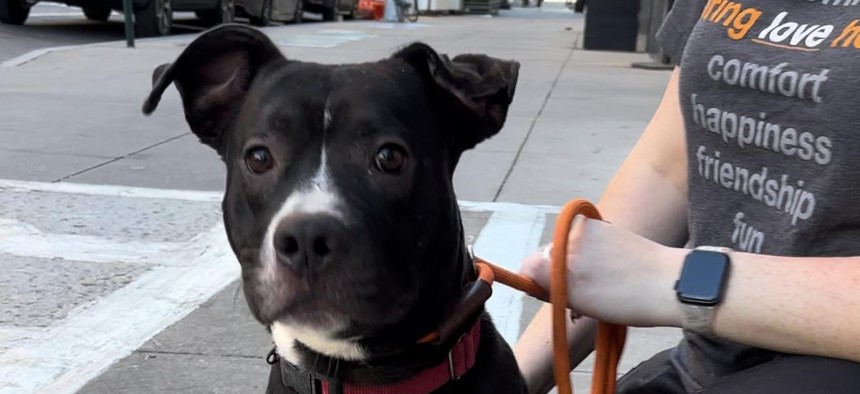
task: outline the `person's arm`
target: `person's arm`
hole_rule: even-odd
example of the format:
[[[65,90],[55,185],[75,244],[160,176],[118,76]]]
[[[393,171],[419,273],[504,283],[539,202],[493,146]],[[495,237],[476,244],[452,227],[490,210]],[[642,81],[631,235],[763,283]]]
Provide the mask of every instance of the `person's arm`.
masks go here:
[[[686,206],[687,175],[684,128],[678,93],[678,71],[676,67],[672,74],[656,112],[645,128],[641,136],[609,183],[596,205],[605,220],[659,243],[672,246],[682,246],[686,241]],[[552,371],[551,324],[551,310],[548,303],[539,310],[514,347],[515,356],[531,393],[547,393],[554,385]],[[576,366],[592,352],[596,323],[593,319],[583,317],[568,326],[568,341],[571,345],[570,352],[571,365]],[[542,258],[537,254],[529,258]]]
[[[731,265],[722,303],[718,305],[711,327],[717,336],[751,346],[788,353],[820,356],[860,362],[860,337],[856,334],[860,321],[860,256],[842,257],[792,257],[730,252]],[[577,217],[568,240],[568,307],[582,315],[620,325],[635,327],[682,327],[683,311],[675,293],[674,285],[680,276],[689,249],[662,245],[612,223]],[[547,261],[533,260],[520,271],[548,290],[550,281],[550,265]]]
[[[718,308],[713,321],[713,330],[718,336],[748,345],[787,353],[823,356],[860,362],[860,337],[857,333],[860,326],[860,257],[780,257],[734,252],[730,254],[732,262],[724,300]],[[670,281],[677,279],[684,256],[690,251],[682,249],[672,249],[674,268],[668,271]],[[681,326],[681,312],[676,303],[671,305],[675,318],[671,326]],[[674,291],[668,287],[667,291],[674,297]]]
[[[790,257],[730,252],[731,265],[723,299],[714,316],[712,329],[717,336],[755,347],[789,353],[821,356],[860,362],[860,336],[856,333],[860,322],[860,256],[844,257]],[[634,327],[682,327],[683,312],[674,289],[689,249],[662,245],[615,225],[601,221],[578,217],[570,233],[567,260],[569,307],[580,314],[611,323]],[[550,264],[544,261],[533,260],[520,271],[545,288],[549,288]]]

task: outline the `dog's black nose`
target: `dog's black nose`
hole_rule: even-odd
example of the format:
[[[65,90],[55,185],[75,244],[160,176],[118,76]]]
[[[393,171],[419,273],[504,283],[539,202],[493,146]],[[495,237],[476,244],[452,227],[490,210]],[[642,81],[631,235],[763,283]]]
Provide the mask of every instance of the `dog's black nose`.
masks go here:
[[[297,214],[284,219],[278,226],[274,235],[273,244],[278,261],[297,272],[302,273],[306,270],[317,270],[342,255],[346,246],[344,240],[344,231],[342,223],[333,216],[326,214]]]

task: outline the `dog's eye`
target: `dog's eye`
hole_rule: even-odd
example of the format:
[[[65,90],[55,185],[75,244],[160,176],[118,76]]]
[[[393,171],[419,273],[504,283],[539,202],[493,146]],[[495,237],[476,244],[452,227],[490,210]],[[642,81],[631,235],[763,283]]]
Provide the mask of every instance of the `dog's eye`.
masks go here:
[[[375,164],[378,169],[384,173],[393,174],[399,173],[405,165],[406,161],[406,154],[403,148],[396,145],[388,144],[390,145],[385,145],[380,148],[375,157]]]
[[[245,163],[250,171],[256,174],[261,174],[271,169],[274,165],[273,159],[268,149],[261,147],[256,147],[248,150],[245,156]]]

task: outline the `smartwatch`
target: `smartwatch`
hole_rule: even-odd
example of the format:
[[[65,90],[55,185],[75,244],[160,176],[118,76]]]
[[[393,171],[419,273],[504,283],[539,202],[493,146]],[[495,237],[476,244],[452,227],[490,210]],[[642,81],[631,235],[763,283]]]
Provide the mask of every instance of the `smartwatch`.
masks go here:
[[[729,276],[731,263],[730,258],[731,249],[720,247],[702,246],[694,249],[685,258],[680,276],[675,285],[675,289],[678,300],[681,304],[683,315],[682,329],[704,335],[712,335],[712,323],[716,307],[721,303]]]

